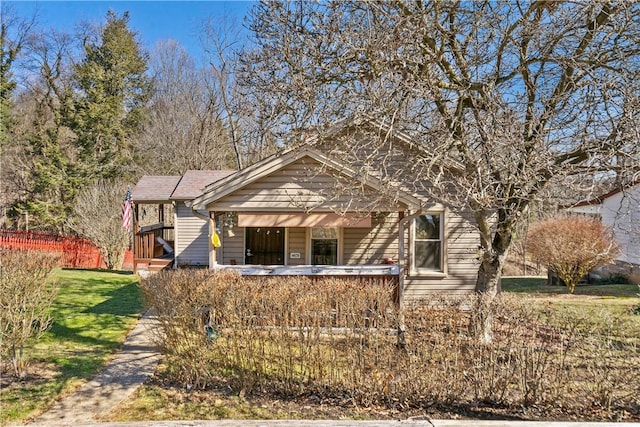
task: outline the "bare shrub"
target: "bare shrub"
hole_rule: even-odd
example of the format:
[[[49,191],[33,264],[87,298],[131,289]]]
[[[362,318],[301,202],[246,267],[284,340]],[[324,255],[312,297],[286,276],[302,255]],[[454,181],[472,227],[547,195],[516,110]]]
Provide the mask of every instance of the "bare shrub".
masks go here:
[[[0,251],[0,344],[0,356],[8,358],[12,365],[14,376],[23,377],[26,373],[27,359],[25,355],[25,348],[29,339],[38,339],[49,327],[51,320],[49,310],[58,290],[58,283],[47,278],[59,261],[59,255],[33,251],[11,251],[4,249]]]
[[[597,220],[580,216],[568,216],[542,221],[533,225],[529,230],[527,247],[535,260],[544,264],[564,282],[569,293],[573,293],[576,285],[589,271],[598,266],[613,261],[619,252],[619,247],[610,229]]]
[[[68,224],[74,231],[92,241],[97,245],[108,270],[122,267],[125,251],[130,241],[130,232],[122,226],[121,212],[123,200],[126,192],[126,185],[106,180],[99,180],[85,188],[79,193],[73,209],[73,215]]]
[[[240,388],[251,389],[268,380],[278,384],[286,391],[296,391],[309,384],[346,388],[366,381],[373,366],[381,363],[381,355],[375,350],[394,342],[395,308],[392,302],[392,288],[364,286],[356,282],[330,279],[315,282],[303,277],[259,278],[245,278],[231,272],[171,271],[154,275],[142,282],[142,289],[148,304],[155,309],[164,329],[163,346],[169,357],[168,367],[178,380],[196,386],[204,387],[221,372],[231,372]],[[215,332],[206,334],[207,322]]]
[[[616,321],[600,322],[601,317],[556,308],[517,296],[501,295],[492,302],[496,307],[494,338],[490,343],[480,342],[470,331],[474,296],[435,296],[405,308],[406,342],[402,348],[396,346],[397,311],[392,301],[393,289],[331,278],[315,281],[302,277],[243,277],[227,271],[168,271],[143,280],[142,287],[149,304],[156,309],[164,330],[162,341],[169,378],[186,386],[205,388],[222,381],[245,393],[267,390],[292,395],[312,392],[320,396],[345,398],[362,405],[382,404],[394,408],[425,408],[431,405],[455,405],[475,403],[509,405],[520,408],[586,407],[596,401],[606,412],[634,404],[633,366],[640,365],[624,358],[637,352]]]

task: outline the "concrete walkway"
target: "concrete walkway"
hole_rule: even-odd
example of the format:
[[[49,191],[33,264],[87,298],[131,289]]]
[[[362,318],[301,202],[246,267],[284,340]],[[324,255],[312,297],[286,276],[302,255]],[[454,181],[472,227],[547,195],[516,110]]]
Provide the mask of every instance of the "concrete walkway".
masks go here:
[[[105,369],[92,380],[82,386],[73,394],[68,396],[57,403],[49,410],[33,421],[34,425],[75,426],[81,423],[89,423],[106,414],[131,395],[155,370],[160,357],[153,342],[153,329],[158,327],[157,320],[146,312],[125,340],[123,348],[105,368]]]

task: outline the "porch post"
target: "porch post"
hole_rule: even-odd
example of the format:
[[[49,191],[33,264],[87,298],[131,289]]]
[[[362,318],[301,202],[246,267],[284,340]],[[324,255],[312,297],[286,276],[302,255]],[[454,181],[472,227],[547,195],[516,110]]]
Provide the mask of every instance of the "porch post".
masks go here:
[[[406,339],[405,335],[406,329],[404,314],[405,305],[404,300],[405,265],[405,241],[404,237],[406,224],[410,221],[422,214],[422,206],[415,212],[405,217],[402,212],[400,212],[398,244],[398,264],[399,269],[398,290],[398,317],[397,346],[404,349],[406,346]]]
[[[139,227],[138,228],[139,206],[136,202],[133,205],[132,243],[131,245],[133,253],[133,273],[137,275],[137,263],[136,259],[139,258],[139,251],[140,251],[138,239]]]
[[[217,265],[216,250],[213,244],[213,238],[215,234],[216,230],[216,223],[215,212],[209,211],[209,237],[208,241],[209,253],[209,269],[213,268]]]

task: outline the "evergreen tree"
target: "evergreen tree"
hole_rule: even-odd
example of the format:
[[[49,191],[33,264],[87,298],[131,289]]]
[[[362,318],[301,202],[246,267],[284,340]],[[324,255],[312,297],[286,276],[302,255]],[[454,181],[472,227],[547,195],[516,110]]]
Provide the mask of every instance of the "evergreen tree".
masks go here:
[[[0,149],[1,151],[7,141],[10,127],[14,120],[10,113],[12,108],[12,96],[16,87],[16,83],[13,77],[12,67],[14,63],[23,49],[34,24],[34,20],[29,21],[17,19],[13,15],[13,10],[8,9],[6,5],[2,3],[0,13],[1,18],[0,21]]]
[[[36,54],[40,75],[40,84],[32,90],[36,105],[36,112],[29,122],[30,130],[27,141],[29,158],[28,185],[25,196],[13,204],[12,213],[18,216],[28,212],[31,227],[64,232],[80,190],[90,186],[95,179],[129,175],[127,169],[131,163],[131,141],[142,125],[145,106],[150,93],[150,79],[146,76],[147,60],[133,32],[127,28],[128,14],[119,17],[109,11],[106,23],[93,40],[85,39],[82,59],[76,61],[71,58],[70,39],[65,35],[43,35],[36,44]]]
[[[151,79],[146,75],[147,67],[147,57],[136,38],[136,33],[128,28],[129,15],[126,13],[120,18],[112,11],[108,11],[106,24],[97,41],[84,43],[85,58],[75,68],[75,76],[78,92],[74,103],[75,111],[70,126],[77,135],[77,143],[84,176],[89,179],[98,178],[109,178],[119,175],[127,174],[127,167],[131,165],[131,140],[139,131],[143,122],[145,107],[151,93]]]

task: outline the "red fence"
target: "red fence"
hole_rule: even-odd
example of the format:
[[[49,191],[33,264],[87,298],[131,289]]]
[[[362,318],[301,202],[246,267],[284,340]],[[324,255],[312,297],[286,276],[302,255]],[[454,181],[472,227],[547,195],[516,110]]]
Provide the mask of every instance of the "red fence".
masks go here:
[[[61,267],[76,268],[105,268],[98,249],[91,241],[82,238],[44,233],[22,231],[0,230],[0,248],[31,250],[59,253],[61,254]]]

